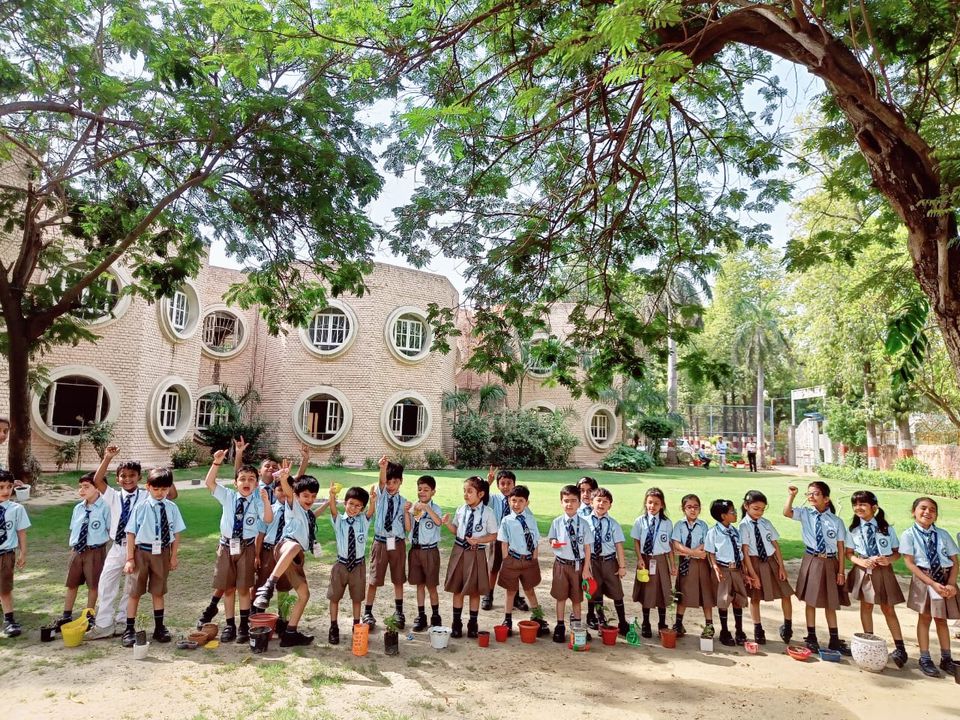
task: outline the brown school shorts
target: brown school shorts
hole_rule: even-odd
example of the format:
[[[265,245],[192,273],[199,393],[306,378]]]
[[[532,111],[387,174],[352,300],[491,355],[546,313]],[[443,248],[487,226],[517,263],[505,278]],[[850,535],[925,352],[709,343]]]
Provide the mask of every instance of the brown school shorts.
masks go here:
[[[17,550],[0,555],[0,594],[9,594],[13,591],[14,571],[17,554]]]
[[[536,587],[542,581],[538,560],[534,559],[524,560],[515,558],[507,555],[503,560],[500,570],[497,584],[509,591],[517,591],[521,585],[525,590],[530,590]]]
[[[276,559],[274,555],[274,547],[263,546],[260,551],[260,563],[256,575],[255,587],[259,587],[266,583],[272,572],[276,564]],[[283,590],[289,590],[289,587]],[[278,579],[278,587],[280,582]]]
[[[107,553],[107,547],[104,545],[97,548],[89,549],[81,553],[71,552],[70,560],[65,584],[66,588],[77,588],[84,584],[89,588],[97,588]]]
[[[423,549],[416,547],[412,547],[409,552],[408,565],[408,582],[412,585],[425,585],[432,588],[439,586],[440,562],[440,553],[438,547]]]
[[[305,571],[305,554],[302,547],[298,547],[298,552],[294,557],[283,576],[278,579],[276,589],[279,591],[287,591],[294,590],[307,582]],[[282,553],[282,549],[287,542],[292,542],[300,546],[297,542],[288,540],[278,544],[274,549],[274,554],[275,560],[279,560],[279,558]]]
[[[150,550],[135,549],[135,583],[131,595],[138,598],[148,592],[152,595],[165,595],[167,591],[167,578],[169,574],[172,551],[170,547],[162,550],[161,554],[155,556]]]
[[[573,564],[561,563],[555,559],[550,593],[553,598],[559,601],[571,600],[578,603],[583,601],[582,576],[582,570],[577,570]]]
[[[240,547],[241,552],[237,555],[231,555],[229,546],[218,545],[213,588],[222,591],[227,591],[235,589],[248,589],[254,584],[256,577],[255,563],[256,555],[256,546],[253,543]]]
[[[340,601],[343,597],[345,592],[348,588],[351,600],[356,602],[363,600],[365,589],[365,563],[361,562],[350,571],[345,564],[338,562],[333,565],[326,597],[332,601]]]
[[[378,587],[384,586],[387,568],[389,565],[391,581],[394,585],[406,583],[406,547],[404,541],[397,539],[394,551],[388,551],[385,542],[374,541],[368,575],[368,584]]]
[[[596,597],[605,597],[615,601],[623,600],[624,593],[621,579],[618,575],[619,563],[616,557],[606,560],[601,557],[597,556],[592,558],[591,565],[592,574],[597,583]]]

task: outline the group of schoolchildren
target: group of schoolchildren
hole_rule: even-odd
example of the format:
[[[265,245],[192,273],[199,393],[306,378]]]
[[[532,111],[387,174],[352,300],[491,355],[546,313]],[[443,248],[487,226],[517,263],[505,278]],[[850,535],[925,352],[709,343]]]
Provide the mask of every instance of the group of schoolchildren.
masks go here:
[[[404,467],[383,457],[379,463],[379,482],[369,490],[351,486],[338,507],[339,485],[331,483],[328,499],[318,503],[319,481],[306,473],[310,453],[305,449],[296,478],[290,479],[290,461],[264,460],[259,468],[241,463],[245,442],[236,440],[234,487],[216,483],[227,450],[215,451],[205,485],[222,507],[211,601],[198,620],[198,628],[216,617],[223,599],[225,623],[220,642],[248,642],[250,610],[265,611],[275,594],[296,593],[280,647],[307,645],[315,639],[298,628],[311,594],[304,569],[306,553],[319,555],[315,519],[328,511],[334,532],[337,554],[327,590],[330,612],[329,644],[340,644],[339,603],[349,591],[353,623],[375,627],[374,601],[389,569],[395,604],[391,625],[404,629],[404,584],[416,586],[417,612],[411,629],[418,632],[442,624],[439,605],[441,527],[455,536],[442,587],[453,596],[452,638],[464,636],[463,607],[468,602],[467,637],[478,636],[480,609],[491,610],[494,585],[506,590],[503,624],[512,635],[514,609],[529,610],[542,636],[551,634],[535,591],[541,581],[539,557],[540,533],[529,507],[530,492],[510,470],[491,468],[487,479],[472,475],[463,484],[464,502],[451,518],[433,500],[437,483],[431,475],[418,478],[415,503],[400,495]],[[870,490],[852,494],[853,520],[848,529],[836,514],[826,482],[814,481],[807,487],[807,505],[793,506],[799,490],[791,485],[783,515],[800,522],[804,550],[795,591],[789,583],[775,527],[765,516],[767,499],[760,491],[748,491],[739,509],[731,499],[711,502],[712,528],[700,518],[701,500],[686,494],[679,503],[684,519],[674,525],[667,516],[664,492],[651,487],[630,533],[638,561],[631,599],[642,606],[641,636],[652,637],[651,610],[657,609],[658,630],[667,629],[666,609],[676,603],[674,631],[683,636],[686,609],[701,607],[708,635],[713,633],[713,607],[718,609],[721,645],[733,646],[747,642],[742,610],[749,604],[755,643],[766,643],[759,603],[780,600],[783,618],[778,635],[787,644],[793,637],[791,595],[806,603],[806,646],[817,651],[816,609],[823,608],[829,632],[828,648],[850,655],[837,630],[837,608],[858,599],[863,631],[873,633],[873,607],[879,604],[896,647],[890,657],[901,668],[908,659],[895,606],[905,601],[891,564],[902,555],[912,577],[906,605],[918,613],[919,667],[925,675],[956,674],[947,619],[959,619],[957,546],[947,532],[935,526],[938,508],[933,498],[920,497],[913,504],[914,524],[898,536]],[[163,621],[168,573],[177,568],[179,538],[185,526],[176,504],[172,473],[164,467],[151,471],[142,490],[139,463],[124,461],[116,470],[119,490],[106,483],[107,470],[120,449],[110,445],[97,472],[79,478],[79,501],[71,515],[65,607],[56,627],[70,621],[79,587],[87,585],[87,607],[99,606],[88,640],[121,635],[123,646],[133,646],[139,599],[148,592],[153,602],[155,641],[169,643],[171,636]],[[624,530],[609,515],[614,496],[590,477],[559,489],[562,513],[552,521],[547,538],[554,552],[551,588],[556,614],[553,641],[567,642],[567,601],[572,625],[581,623],[585,585],[591,588],[585,621],[591,630],[608,626],[603,603],[612,599],[620,635],[629,633],[622,581],[627,573]],[[26,566],[28,517],[22,506],[10,500],[15,479],[0,469],[0,592],[6,637],[22,632],[13,615],[13,570]],[[941,650],[940,668],[930,657],[929,630],[934,622]],[[127,576],[114,622],[121,574]],[[733,608],[734,630],[730,632],[728,611]]]

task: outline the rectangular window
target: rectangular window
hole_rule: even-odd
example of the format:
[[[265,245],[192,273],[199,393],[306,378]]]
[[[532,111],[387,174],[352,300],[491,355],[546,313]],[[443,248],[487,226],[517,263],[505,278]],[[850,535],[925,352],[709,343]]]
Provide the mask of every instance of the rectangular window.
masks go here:
[[[176,291],[170,300],[169,313],[170,324],[176,331],[181,332],[185,330],[187,326],[189,313],[189,302],[186,294],[180,291]]]
[[[594,439],[602,443],[608,439],[608,418],[606,414],[602,413],[596,413],[591,420],[591,433]]]
[[[197,429],[205,429],[209,427],[213,424],[213,401],[209,398],[203,397],[198,400],[197,404],[196,425]]]
[[[327,400],[326,419],[326,434],[331,436],[336,434],[340,430],[342,423],[342,411],[339,401],[332,399]]]
[[[391,415],[391,431],[397,439],[401,439],[403,422],[404,406],[402,403],[398,403],[392,408]]]
[[[413,318],[400,318],[396,321],[395,330],[395,344],[398,350],[408,355],[415,355],[421,352],[423,340],[423,325],[421,321]]]
[[[322,312],[315,316],[311,329],[311,343],[320,350],[332,350],[343,345],[346,340],[348,332],[348,324],[346,315],[339,312]]]
[[[175,390],[166,390],[161,397],[159,412],[159,425],[161,429],[166,432],[171,432],[176,430],[179,418],[180,410],[180,394]]]

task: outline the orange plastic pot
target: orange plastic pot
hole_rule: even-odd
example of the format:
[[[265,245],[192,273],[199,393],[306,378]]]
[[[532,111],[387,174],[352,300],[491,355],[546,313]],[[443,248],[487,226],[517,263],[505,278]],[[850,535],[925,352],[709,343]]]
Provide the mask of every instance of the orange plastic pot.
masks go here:
[[[531,644],[536,642],[537,637],[540,625],[536,621],[530,620],[523,620],[518,623],[518,627],[520,635],[521,642]]]
[[[361,657],[366,655],[368,651],[369,633],[369,626],[365,623],[354,624],[353,633],[353,638],[352,651],[355,656]]]
[[[664,629],[660,631],[661,646],[665,648],[676,648],[677,634],[675,630],[671,629]]]

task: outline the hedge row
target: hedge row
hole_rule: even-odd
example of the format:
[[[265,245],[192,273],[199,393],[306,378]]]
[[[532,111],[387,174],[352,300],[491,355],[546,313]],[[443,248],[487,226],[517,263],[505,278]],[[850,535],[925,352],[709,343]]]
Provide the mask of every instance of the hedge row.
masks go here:
[[[818,474],[825,479],[836,480],[849,483],[909,491],[924,495],[934,495],[953,498],[960,498],[960,481],[894,471],[886,471],[847,467],[829,464],[820,464],[817,470]]]

